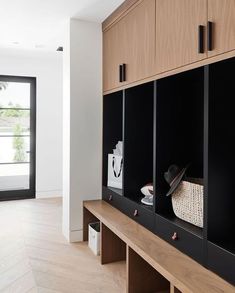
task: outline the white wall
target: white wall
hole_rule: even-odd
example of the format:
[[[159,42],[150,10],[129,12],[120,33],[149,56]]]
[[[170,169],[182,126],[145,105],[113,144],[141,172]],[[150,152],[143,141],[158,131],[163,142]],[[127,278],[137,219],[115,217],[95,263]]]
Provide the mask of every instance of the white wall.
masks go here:
[[[63,173],[63,231],[69,242],[82,240],[82,204],[83,200],[101,198],[101,182],[102,122],[102,37],[101,24],[91,22],[72,19],[67,27],[64,51],[64,90],[63,111],[64,124]]]
[[[62,71],[62,53],[57,52],[45,53],[47,52],[8,50],[0,50],[0,75],[32,76],[37,78],[37,129],[36,158],[36,193],[37,197],[41,197],[62,196],[62,99],[63,93],[62,78],[63,80]]]

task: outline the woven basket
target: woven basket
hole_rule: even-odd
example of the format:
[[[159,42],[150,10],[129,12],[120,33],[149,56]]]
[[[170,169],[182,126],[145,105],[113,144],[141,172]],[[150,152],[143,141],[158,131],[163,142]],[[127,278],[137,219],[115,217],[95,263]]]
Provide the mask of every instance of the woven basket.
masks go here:
[[[192,224],[202,228],[203,226],[203,186],[202,179],[188,178],[187,177],[187,181],[182,181],[178,187],[172,195],[172,204],[175,215],[179,218]]]

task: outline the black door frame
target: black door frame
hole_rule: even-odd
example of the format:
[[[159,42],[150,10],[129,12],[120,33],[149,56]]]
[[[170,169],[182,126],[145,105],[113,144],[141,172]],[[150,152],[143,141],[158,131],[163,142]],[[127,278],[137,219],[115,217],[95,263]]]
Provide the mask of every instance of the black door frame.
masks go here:
[[[35,186],[36,180],[36,77],[15,76],[5,75],[0,75],[0,81],[12,82],[25,83],[30,83],[30,160],[29,189],[23,190],[16,190],[0,191],[0,201],[13,200],[24,199],[35,198],[35,194],[36,190]]]

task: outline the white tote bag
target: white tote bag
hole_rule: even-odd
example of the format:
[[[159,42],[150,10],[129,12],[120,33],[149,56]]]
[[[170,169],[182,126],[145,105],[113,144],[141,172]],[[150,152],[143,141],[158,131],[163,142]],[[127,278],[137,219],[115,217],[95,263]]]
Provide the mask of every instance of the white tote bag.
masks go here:
[[[111,154],[108,154],[108,186],[111,187],[122,189],[122,174],[123,164],[123,160],[122,156],[115,155]]]

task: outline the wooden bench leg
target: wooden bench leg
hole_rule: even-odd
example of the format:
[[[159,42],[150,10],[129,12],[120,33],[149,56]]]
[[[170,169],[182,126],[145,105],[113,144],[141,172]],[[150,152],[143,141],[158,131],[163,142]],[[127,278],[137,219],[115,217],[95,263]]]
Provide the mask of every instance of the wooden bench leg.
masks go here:
[[[138,293],[161,292],[169,292],[170,288],[170,284],[168,280],[167,280],[160,274],[142,258],[133,250],[129,246],[127,249],[127,293]]]
[[[121,261],[126,259],[126,244],[121,239],[102,223],[101,226],[101,264],[107,264],[112,262]]]
[[[99,222],[99,220],[88,210],[84,207],[83,210],[83,241],[88,241],[88,225],[93,222]]]

